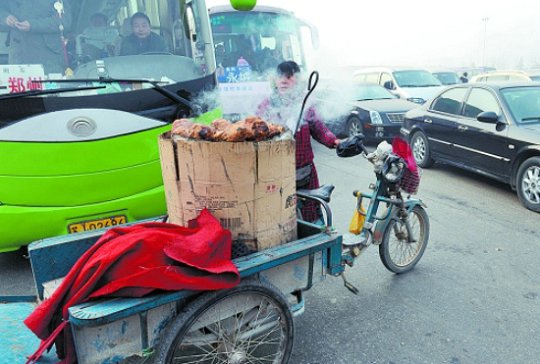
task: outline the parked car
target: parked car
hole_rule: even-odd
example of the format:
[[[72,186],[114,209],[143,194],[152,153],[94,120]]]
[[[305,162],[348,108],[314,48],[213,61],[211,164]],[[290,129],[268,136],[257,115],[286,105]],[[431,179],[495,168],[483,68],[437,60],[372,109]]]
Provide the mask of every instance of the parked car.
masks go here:
[[[489,83],[463,84],[449,87],[423,106],[410,111],[406,115],[401,133],[410,141],[415,159],[419,166],[427,168],[437,161],[446,163],[490,177],[509,184],[515,190],[522,204],[527,208],[534,211],[540,211],[540,84],[530,83]]]
[[[325,90],[326,95],[319,97],[319,102],[323,103],[322,110],[328,110],[338,117],[334,118],[324,118],[332,132],[339,137],[348,137],[362,132],[368,141],[373,141],[393,138],[394,136],[399,135],[405,113],[414,108],[418,107],[418,104],[405,100],[400,99],[378,84],[353,84],[348,92],[335,95],[336,90],[329,89]],[[345,113],[339,112],[333,112],[333,110],[344,110],[343,105],[337,106],[337,102],[346,104]],[[342,96],[350,99],[344,102]],[[333,97],[328,93],[335,93]]]
[[[510,81],[514,82],[529,81],[540,81],[540,71],[538,70],[523,71],[519,70],[508,70],[504,71],[495,71],[487,73],[480,74],[475,76],[471,78],[470,82],[489,82]]]
[[[453,71],[447,70],[434,70],[430,72],[440,81],[442,85],[450,85],[462,83],[460,79],[460,75]]]
[[[399,68],[367,68],[353,72],[353,78],[355,82],[376,83],[386,88],[392,93],[400,98],[420,104],[424,103],[443,88],[441,82],[427,70],[411,68]]]

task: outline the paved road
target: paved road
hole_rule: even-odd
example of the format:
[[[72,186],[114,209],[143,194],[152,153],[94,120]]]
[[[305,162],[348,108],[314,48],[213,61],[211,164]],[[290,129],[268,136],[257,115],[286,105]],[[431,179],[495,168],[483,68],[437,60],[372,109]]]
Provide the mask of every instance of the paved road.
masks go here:
[[[341,281],[331,277],[307,293],[306,313],[297,320],[296,345],[291,362],[297,364],[341,364],[364,363],[408,364],[431,363],[471,364],[490,363],[540,363],[540,296],[540,224],[540,214],[528,211],[520,205],[515,194],[505,185],[446,166],[438,166],[424,171],[418,196],[427,204],[431,223],[430,241],[424,257],[412,272],[398,276],[387,271],[379,260],[377,248],[372,246],[357,261],[357,265],[348,271],[348,277],[361,291],[357,297],[341,286]],[[322,181],[336,185],[336,192],[332,204],[338,229],[345,231],[354,206],[350,191],[357,188],[365,189],[373,177],[369,164],[360,158],[339,159],[329,150],[317,147],[317,161]]]
[[[360,289],[360,294],[355,296],[343,287],[341,280],[330,277],[307,293],[306,313],[296,320],[296,339],[291,364],[346,364],[369,363],[400,364],[441,363],[458,364],[513,363],[519,364],[540,363],[540,296],[540,252],[540,215],[524,209],[519,203],[515,194],[505,185],[446,166],[437,166],[423,172],[419,196],[427,204],[431,223],[430,241],[423,259],[412,272],[398,276],[386,270],[379,259],[376,247],[371,247],[358,259],[354,268],[348,270],[348,279]],[[321,180],[336,185],[332,205],[337,229],[345,232],[355,204],[351,194],[352,189],[366,189],[373,176],[370,165],[360,157],[339,160],[331,150],[317,146],[316,151]],[[0,255],[0,293],[27,294],[32,287],[28,262],[14,254]]]

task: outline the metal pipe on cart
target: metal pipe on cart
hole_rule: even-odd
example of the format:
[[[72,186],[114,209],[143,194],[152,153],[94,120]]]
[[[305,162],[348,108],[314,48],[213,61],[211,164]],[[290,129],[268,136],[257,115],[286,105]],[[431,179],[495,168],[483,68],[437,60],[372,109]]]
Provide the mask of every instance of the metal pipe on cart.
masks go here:
[[[300,112],[299,117],[297,121],[296,126],[294,130],[294,134],[296,134],[301,123],[302,117],[307,100],[315,88],[317,84],[319,79],[319,75],[318,71],[312,71],[309,78],[308,85],[308,92],[304,98]]]

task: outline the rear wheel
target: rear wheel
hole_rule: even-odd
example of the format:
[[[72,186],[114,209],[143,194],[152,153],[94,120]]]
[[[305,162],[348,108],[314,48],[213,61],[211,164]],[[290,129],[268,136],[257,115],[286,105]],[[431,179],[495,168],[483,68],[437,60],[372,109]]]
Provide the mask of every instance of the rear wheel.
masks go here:
[[[423,168],[427,168],[433,165],[434,161],[431,156],[430,147],[427,138],[423,132],[419,131],[411,136],[411,147],[415,161],[416,161],[417,165]]]
[[[418,262],[421,258],[426,248],[429,237],[429,219],[427,213],[421,206],[417,205],[409,213],[407,217],[413,240],[409,241],[408,236],[409,232],[404,221],[399,219],[391,220],[385,231],[382,243],[379,247],[379,253],[381,260],[386,268],[392,272],[397,274],[404,273],[412,269]]]
[[[528,159],[523,162],[519,168],[517,175],[516,184],[517,193],[521,203],[528,209],[533,211],[540,212],[540,157],[536,156]]]
[[[202,364],[240,364],[255,363],[284,364],[288,362],[292,350],[294,329],[292,316],[286,300],[280,292],[266,281],[246,280],[236,287],[228,290],[204,294],[187,306],[169,325],[157,347],[156,363],[179,364],[195,363]]]
[[[363,127],[362,123],[359,118],[358,118],[354,116],[350,118],[349,119],[347,123],[348,137],[352,137],[359,134],[363,134]]]

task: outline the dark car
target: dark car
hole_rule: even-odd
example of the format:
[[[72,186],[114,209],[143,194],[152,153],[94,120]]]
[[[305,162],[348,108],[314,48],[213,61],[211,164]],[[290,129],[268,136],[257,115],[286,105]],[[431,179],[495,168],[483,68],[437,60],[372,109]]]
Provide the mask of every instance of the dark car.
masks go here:
[[[509,184],[515,189],[522,204],[530,210],[540,211],[540,84],[528,83],[505,83],[466,84],[450,86],[423,106],[407,113],[401,132],[410,142],[416,162],[422,167],[427,168],[437,161],[446,163],[484,175]]]
[[[324,104],[323,108],[327,109],[340,102],[344,107],[345,112],[336,113],[339,117],[325,119],[330,130],[339,137],[348,137],[359,133],[363,133],[368,141],[374,141],[392,138],[399,135],[405,113],[410,110],[419,106],[417,103],[412,102],[398,98],[380,85],[367,83],[361,83],[350,86],[346,94],[342,93],[337,95],[339,100],[331,96],[321,98],[318,100]]]

